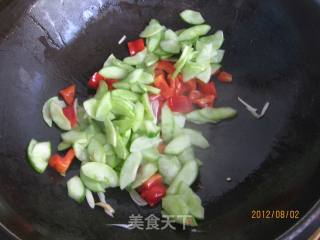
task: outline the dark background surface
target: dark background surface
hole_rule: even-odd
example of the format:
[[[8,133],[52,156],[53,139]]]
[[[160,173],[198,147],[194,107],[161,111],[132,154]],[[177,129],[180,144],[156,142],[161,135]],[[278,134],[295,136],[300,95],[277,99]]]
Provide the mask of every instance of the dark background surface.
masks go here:
[[[297,219],[252,221],[250,214],[253,209],[288,210],[299,210],[302,217],[319,200],[320,140],[320,80],[320,33],[319,28],[320,8],[317,1],[268,0],[262,1],[247,0],[181,1],[136,1],[94,0],[77,2],[60,0],[50,1],[0,1],[0,79],[0,108],[1,112],[0,145],[0,221],[24,239],[103,239],[107,236],[114,239],[272,239],[282,234],[295,224]],[[127,223],[129,214],[141,214],[146,216],[152,213],[159,213],[159,209],[139,208],[133,204],[127,193],[114,190],[107,190],[107,198],[116,210],[116,218],[110,219],[99,209],[93,211],[84,203],[81,207],[66,196],[66,179],[78,173],[79,164],[75,163],[65,179],[50,170],[42,175],[35,174],[26,163],[25,148],[31,137],[41,140],[52,140],[56,144],[60,138],[56,128],[48,129],[41,117],[41,108],[45,100],[57,94],[58,90],[72,83],[77,83],[79,99],[83,99],[88,96],[86,82],[90,75],[99,68],[110,52],[121,58],[128,54],[125,45],[118,46],[117,42],[125,33],[129,40],[134,39],[152,17],[158,18],[164,25],[176,29],[187,26],[178,18],[178,13],[185,8],[200,10],[214,30],[223,29],[226,36],[224,47],[227,51],[223,66],[234,75],[234,83],[230,85],[217,84],[219,96],[217,106],[231,105],[239,111],[237,119],[217,125],[207,125],[200,128],[213,147],[206,151],[199,151],[198,156],[205,163],[194,188],[203,200],[206,211],[206,219],[200,223],[199,229],[204,233],[193,233],[189,231],[131,232],[106,227],[105,223]],[[239,96],[260,108],[266,100],[272,104],[267,114],[262,120],[255,120],[235,99]],[[300,235],[297,239],[305,239],[310,232]],[[316,210],[310,219],[320,217]],[[234,180],[229,183],[224,180],[230,176]]]

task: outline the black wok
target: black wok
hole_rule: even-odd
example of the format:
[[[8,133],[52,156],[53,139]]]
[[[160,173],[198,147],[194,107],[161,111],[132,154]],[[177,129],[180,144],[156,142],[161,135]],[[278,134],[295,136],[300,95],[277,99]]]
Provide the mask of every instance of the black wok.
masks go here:
[[[211,1],[199,0],[182,1],[102,0],[72,1],[62,0],[14,1],[2,0],[0,4],[0,108],[1,114],[0,143],[0,222],[5,231],[21,239],[222,239],[307,239],[320,225],[320,189],[319,185],[320,155],[320,2],[316,0],[215,0]],[[107,56],[112,53],[122,58],[128,53],[125,44],[118,46],[117,42],[124,34],[134,40],[152,16],[159,19],[162,23],[175,29],[185,26],[179,18],[177,13],[187,8],[199,10],[214,28],[224,30],[226,39],[224,47],[227,51],[223,67],[234,74],[234,82],[229,85],[218,84],[219,98],[217,105],[227,105],[236,108],[239,114],[236,119],[217,125],[209,125],[200,127],[213,146],[208,151],[199,151],[199,157],[204,163],[199,178],[193,187],[203,200],[206,211],[205,220],[200,222],[197,233],[189,230],[133,231],[107,227],[106,223],[127,223],[130,214],[147,216],[152,213],[159,214],[160,208],[139,208],[130,199],[127,193],[116,190],[108,190],[106,196],[116,210],[115,218],[109,218],[99,208],[93,211],[85,204],[79,205],[66,196],[66,179],[75,174],[79,167],[76,162],[65,179],[49,169],[42,175],[37,175],[28,165],[25,154],[26,146],[31,137],[41,140],[54,140],[55,145],[60,138],[56,128],[48,129],[42,119],[41,108],[46,99],[57,94],[58,90],[72,83],[77,83],[79,99],[85,99],[89,94],[86,83],[90,75],[99,68]],[[262,120],[256,120],[235,100],[239,95],[256,106],[262,106],[266,100],[272,104],[267,114]],[[299,212],[297,218],[275,219],[252,219],[252,210],[291,210]],[[231,176],[231,183],[225,180]]]

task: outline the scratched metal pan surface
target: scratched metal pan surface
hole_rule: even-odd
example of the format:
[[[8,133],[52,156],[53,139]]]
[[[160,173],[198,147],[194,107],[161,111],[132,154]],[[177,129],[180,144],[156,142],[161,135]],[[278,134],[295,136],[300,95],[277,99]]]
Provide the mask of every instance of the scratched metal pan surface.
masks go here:
[[[17,238],[28,240],[47,239],[81,240],[88,239],[241,239],[273,239],[279,237],[286,239],[306,239],[319,223],[319,205],[316,204],[320,196],[319,180],[320,152],[320,4],[318,0],[214,0],[210,1],[198,0],[181,1],[103,0],[72,1],[60,0],[14,1],[1,0],[0,5],[0,163],[0,216],[1,226]],[[137,207],[126,192],[116,189],[107,191],[106,196],[116,211],[115,218],[110,218],[99,209],[92,210],[85,204],[79,205],[67,197],[66,179],[76,173],[79,165],[75,164],[65,179],[50,170],[39,176],[28,166],[26,159],[26,146],[31,137],[41,140],[52,140],[58,144],[59,134],[58,129],[46,127],[41,115],[41,108],[46,99],[57,94],[58,90],[72,83],[77,84],[78,94],[82,100],[89,95],[86,84],[90,75],[99,68],[107,56],[112,53],[119,57],[127,56],[126,44],[118,46],[117,42],[125,33],[129,40],[135,39],[152,17],[158,19],[165,25],[175,29],[187,26],[178,18],[178,13],[187,8],[199,10],[213,28],[224,30],[226,39],[224,47],[227,51],[223,67],[234,74],[234,83],[225,85],[217,84],[219,95],[217,106],[232,106],[238,110],[238,118],[216,125],[205,125],[200,128],[213,146],[209,150],[197,152],[203,163],[199,177],[193,187],[202,199],[205,209],[205,220],[199,222],[198,233],[187,230],[128,230],[106,227],[110,223],[128,223],[129,216],[140,214],[144,217],[154,214],[159,217],[160,208]],[[273,219],[252,219],[253,210],[295,210],[297,218]],[[261,121],[254,118],[236,101],[238,95],[259,108],[268,100],[271,105],[266,115]],[[225,180],[231,176],[231,183]]]

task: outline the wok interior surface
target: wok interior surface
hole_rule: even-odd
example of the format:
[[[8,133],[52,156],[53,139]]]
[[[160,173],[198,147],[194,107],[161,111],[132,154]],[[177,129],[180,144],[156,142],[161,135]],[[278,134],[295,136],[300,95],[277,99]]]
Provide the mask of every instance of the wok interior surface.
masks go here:
[[[174,1],[107,0],[69,1],[59,0],[51,1],[40,0],[36,1],[0,1],[0,75],[0,108],[1,112],[0,145],[0,222],[22,239],[218,239],[271,239],[281,235],[296,223],[299,219],[251,219],[251,210],[298,210],[301,219],[320,197],[319,179],[320,153],[320,96],[319,92],[320,82],[320,31],[318,25],[320,18],[320,6],[318,1],[273,0],[257,1],[252,0]],[[160,208],[137,207],[127,193],[118,189],[107,190],[106,197],[116,211],[115,218],[110,218],[100,209],[91,210],[85,203],[80,206],[67,197],[66,180],[77,173],[80,164],[75,163],[65,179],[49,169],[42,175],[36,174],[28,165],[25,154],[26,146],[32,137],[41,140],[52,140],[57,145],[60,135],[56,128],[48,128],[42,120],[41,109],[46,99],[57,94],[58,90],[75,82],[80,100],[87,98],[89,94],[86,83],[91,74],[99,69],[108,55],[112,53],[121,58],[127,55],[126,44],[116,44],[124,34],[131,40],[135,39],[151,18],[158,18],[163,25],[176,29],[188,26],[179,19],[178,13],[187,8],[200,11],[214,30],[224,29],[226,54],[223,64],[224,69],[232,73],[235,79],[232,84],[217,84],[219,97],[216,106],[232,106],[238,110],[238,116],[233,120],[214,125],[194,126],[202,131],[212,145],[210,149],[196,153],[204,163],[194,188],[202,199],[205,209],[205,220],[199,222],[198,233],[187,230],[132,231],[107,227],[106,223],[128,223],[130,214],[147,216],[153,213],[159,216]],[[272,105],[262,120],[254,119],[236,100],[238,95],[260,109],[267,100]],[[232,177],[232,182],[226,182],[226,177]]]

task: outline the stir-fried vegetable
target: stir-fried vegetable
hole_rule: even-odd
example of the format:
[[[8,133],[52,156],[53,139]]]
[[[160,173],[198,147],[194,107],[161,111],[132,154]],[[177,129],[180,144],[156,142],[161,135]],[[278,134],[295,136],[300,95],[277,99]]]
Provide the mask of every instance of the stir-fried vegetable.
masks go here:
[[[110,54],[100,70],[93,74],[88,83],[88,87],[97,90],[95,94],[84,101],[82,105],[75,99],[76,87],[72,85],[58,92],[64,101],[55,96],[45,102],[42,111],[44,121],[51,127],[53,122],[64,131],[61,135],[62,140],[58,147],[58,151],[66,151],[64,157],[57,153],[51,156],[51,146],[49,142],[38,142],[32,139],[28,147],[28,157],[33,168],[40,173],[44,172],[48,164],[64,177],[75,158],[81,162],[80,173],[67,181],[68,195],[80,204],[85,197],[91,208],[96,205],[102,207],[108,215],[113,216],[114,210],[105,200],[103,193],[106,188],[120,187],[121,190],[127,190],[134,201],[140,206],[154,206],[162,201],[163,214],[169,214],[176,222],[193,226],[197,226],[196,219],[204,219],[204,209],[199,198],[190,187],[197,177],[202,162],[195,157],[194,147],[205,149],[211,145],[200,132],[186,127],[186,120],[197,124],[216,123],[235,116],[237,111],[229,107],[214,107],[217,94],[215,84],[210,78],[219,71],[217,78],[223,82],[231,82],[232,75],[220,69],[225,50],[220,49],[224,40],[223,31],[217,31],[211,35],[205,36],[211,29],[200,13],[192,10],[185,10],[180,15],[184,21],[195,26],[175,31],[165,27],[157,20],[152,19],[136,40],[128,42],[129,56],[121,60]],[[99,194],[100,202],[95,203],[92,192]],[[180,215],[188,215],[186,219],[179,219]],[[123,37],[120,42],[126,41]]]

